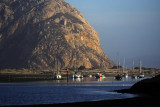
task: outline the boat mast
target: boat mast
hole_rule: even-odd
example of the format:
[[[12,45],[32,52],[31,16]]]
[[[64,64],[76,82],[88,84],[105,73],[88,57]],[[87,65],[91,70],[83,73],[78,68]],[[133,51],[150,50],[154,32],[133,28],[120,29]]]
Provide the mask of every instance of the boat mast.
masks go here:
[[[125,70],[125,59],[124,57],[123,66],[123,74]]]
[[[59,74],[59,68],[58,57],[57,58],[57,74]]]
[[[140,75],[142,72],[142,61],[140,59]]]
[[[120,63],[119,58],[119,54],[117,52],[117,59],[116,57],[117,61],[117,73],[119,73]]]
[[[56,61],[57,65],[56,63],[57,67],[57,73],[59,76],[59,64],[58,59],[58,55],[59,51],[58,53],[59,49],[59,45],[57,46],[56,57]]]
[[[134,73],[135,64],[133,60],[132,66],[132,70]]]
[[[74,63],[74,71],[76,72],[77,71],[76,66],[77,66],[76,63],[77,63],[76,60],[77,54],[76,56],[77,53],[75,51]]]

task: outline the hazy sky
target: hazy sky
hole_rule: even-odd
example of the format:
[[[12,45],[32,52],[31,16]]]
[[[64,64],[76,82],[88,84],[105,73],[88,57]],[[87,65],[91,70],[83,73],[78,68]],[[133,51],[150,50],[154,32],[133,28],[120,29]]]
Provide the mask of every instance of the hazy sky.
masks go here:
[[[101,46],[110,59],[112,59],[115,63],[117,55],[119,55],[122,64],[124,58],[125,58],[127,63],[127,67],[131,67],[132,66],[132,62],[134,59],[136,66],[139,66],[139,60],[141,59],[144,67],[153,67],[160,68],[160,0],[65,0],[79,10],[94,29],[99,33]]]

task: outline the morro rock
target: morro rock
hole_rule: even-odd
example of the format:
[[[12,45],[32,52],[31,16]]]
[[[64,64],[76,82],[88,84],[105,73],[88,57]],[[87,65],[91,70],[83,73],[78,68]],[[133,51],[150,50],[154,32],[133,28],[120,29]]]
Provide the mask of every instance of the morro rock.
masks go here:
[[[75,65],[77,67],[84,66],[87,68],[99,68],[103,66],[108,67],[112,67],[114,64],[106,55],[100,46],[98,33],[90,26],[79,11],[69,4],[64,1],[66,0],[1,0],[0,3],[0,68],[22,68],[45,69],[51,69],[56,68],[57,62],[59,67],[64,68],[71,68]]]

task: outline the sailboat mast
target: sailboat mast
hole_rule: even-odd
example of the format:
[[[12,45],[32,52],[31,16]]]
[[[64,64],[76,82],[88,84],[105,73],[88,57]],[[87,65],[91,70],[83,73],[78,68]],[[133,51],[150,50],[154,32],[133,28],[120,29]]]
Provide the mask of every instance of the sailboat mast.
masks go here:
[[[134,60],[132,64],[132,69],[134,73],[134,71],[135,65]]]
[[[58,59],[58,55],[59,51],[58,53],[59,48],[59,44],[57,47],[56,57],[57,69],[57,74],[59,74],[59,66]]]
[[[140,59],[140,73],[142,73],[142,61]]]
[[[75,53],[74,64],[74,70],[76,73],[76,58],[77,56],[75,51]]]
[[[117,59],[116,57],[117,61],[117,72],[119,72],[120,67],[120,63],[119,54],[117,52]]]
[[[59,74],[59,68],[58,57],[57,60],[57,74]]]
[[[124,57],[123,66],[123,74],[125,70],[125,59]]]

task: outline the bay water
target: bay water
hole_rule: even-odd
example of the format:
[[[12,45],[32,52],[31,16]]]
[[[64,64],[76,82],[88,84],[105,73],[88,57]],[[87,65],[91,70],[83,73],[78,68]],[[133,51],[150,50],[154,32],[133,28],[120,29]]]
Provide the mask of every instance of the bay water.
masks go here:
[[[129,78],[123,78],[123,80],[122,81],[118,81],[113,78],[115,77],[109,77],[105,78],[97,79],[93,77],[86,77],[82,79],[77,79],[61,80],[44,81],[30,82],[9,83],[0,83],[0,106],[22,105],[28,105],[47,104],[68,103],[77,102],[92,101],[109,100],[116,99],[131,98],[136,96],[137,95],[129,94],[123,94],[114,92],[114,90],[127,89],[131,87],[134,84],[139,81],[139,79],[137,80]]]

